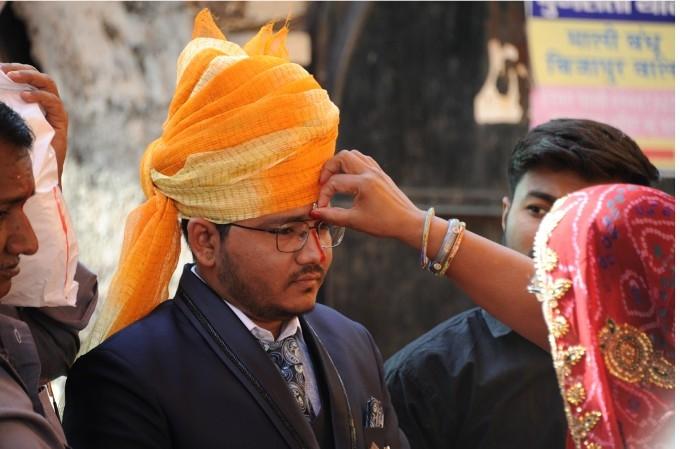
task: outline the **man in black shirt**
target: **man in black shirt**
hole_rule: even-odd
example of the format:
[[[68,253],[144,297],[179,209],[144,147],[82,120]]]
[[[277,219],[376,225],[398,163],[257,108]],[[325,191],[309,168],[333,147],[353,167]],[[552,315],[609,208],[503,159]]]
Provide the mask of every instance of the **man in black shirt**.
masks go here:
[[[402,428],[414,449],[465,448],[493,449],[518,448],[554,449],[564,447],[566,427],[563,406],[550,354],[525,339],[481,308],[473,308],[440,324],[396,353],[385,363],[387,384]],[[503,198],[502,224],[505,246],[531,256],[534,235],[542,218],[556,199],[571,192],[592,185],[611,182],[623,182],[648,185],[658,180],[658,171],[643,154],[637,144],[621,131],[605,124],[587,120],[558,119],[534,128],[514,148],[508,168],[510,196]]]

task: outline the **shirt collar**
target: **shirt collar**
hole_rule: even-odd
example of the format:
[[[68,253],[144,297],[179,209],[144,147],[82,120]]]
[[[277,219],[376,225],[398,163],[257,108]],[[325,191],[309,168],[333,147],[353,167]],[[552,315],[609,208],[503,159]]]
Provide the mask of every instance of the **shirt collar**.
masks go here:
[[[506,335],[513,331],[512,329],[491,315],[486,310],[482,309],[482,315],[485,321],[488,328],[494,338],[498,338]]]
[[[255,323],[242,311],[236,307],[227,300],[223,299],[230,308],[253,336],[259,340],[271,343],[282,340],[297,333],[301,328],[300,322],[298,317],[294,317],[290,320],[284,323],[281,332],[276,340],[271,332],[259,326]],[[207,285],[204,279],[201,277],[196,269],[195,263],[191,268],[192,273],[200,280]]]

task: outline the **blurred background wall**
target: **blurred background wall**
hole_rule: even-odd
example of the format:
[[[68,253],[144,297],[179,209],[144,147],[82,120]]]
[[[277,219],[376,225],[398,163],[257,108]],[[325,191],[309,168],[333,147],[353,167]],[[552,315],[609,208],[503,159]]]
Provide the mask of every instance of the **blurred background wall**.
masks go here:
[[[292,31],[289,40],[292,59],[309,68],[341,108],[339,148],[356,148],[374,157],[421,208],[435,206],[439,215],[460,217],[474,231],[500,242],[501,197],[507,193],[505,167],[514,143],[528,131],[530,77],[523,2],[181,2],[29,2],[0,2],[0,61],[28,62],[53,76],[70,113],[70,148],[64,178],[64,190],[79,237],[81,259],[100,276],[100,296],[103,300],[117,261],[125,216],[142,198],[138,182],[138,161],[147,144],[159,135],[174,87],[176,58],[190,37],[193,16],[201,7],[209,7],[229,38],[242,44],[264,23],[289,17]],[[388,240],[377,240],[349,231],[344,242],[334,253],[335,263],[319,299],[369,327],[386,357],[439,322],[471,306],[470,301],[448,283],[418,269],[417,253]],[[665,179],[661,188],[673,192],[674,178]]]

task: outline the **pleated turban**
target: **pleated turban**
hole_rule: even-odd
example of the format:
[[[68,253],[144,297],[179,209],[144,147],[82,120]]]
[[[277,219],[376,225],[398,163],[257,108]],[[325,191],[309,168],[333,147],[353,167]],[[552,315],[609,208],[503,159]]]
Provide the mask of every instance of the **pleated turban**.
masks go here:
[[[287,34],[286,26],[274,34],[272,24],[266,25],[242,48],[226,39],[214,22],[208,10],[204,9],[196,17],[192,39],[180,54],[177,63],[177,86],[161,136],[147,147],[140,165],[141,182],[147,200],[128,216],[118,270],[113,279],[107,300],[90,339],[95,343],[148,313],[167,296],[167,284],[176,267],[180,248],[180,232],[178,217],[201,217],[217,223],[227,223],[296,208],[314,202],[318,194],[318,180],[322,164],[334,154],[340,112],[319,84],[303,67],[289,61],[285,42]]]

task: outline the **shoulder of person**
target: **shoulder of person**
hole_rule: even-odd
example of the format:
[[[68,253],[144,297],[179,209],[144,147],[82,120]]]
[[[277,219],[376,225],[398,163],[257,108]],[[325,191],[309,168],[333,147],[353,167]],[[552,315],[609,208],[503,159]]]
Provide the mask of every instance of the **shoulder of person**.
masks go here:
[[[316,304],[314,310],[304,315],[304,317],[315,329],[319,329],[323,331],[328,331],[341,334],[342,333],[351,332],[360,335],[367,335],[372,339],[370,332],[360,323],[346,316],[340,312],[328,306],[321,304]]]
[[[80,358],[79,362],[90,357],[97,357],[107,354],[114,354],[122,360],[141,361],[148,357],[150,352],[169,351],[176,346],[172,340],[179,337],[177,330],[178,310],[170,299],[161,303],[148,315],[115,333]]]
[[[475,344],[475,329],[481,328],[484,322],[482,309],[475,307],[455,315],[426,332],[409,343],[390,357],[385,364],[386,375],[390,376],[399,371],[416,371],[432,369],[433,364],[450,366],[453,362],[455,366],[467,363],[473,356],[472,348]]]
[[[40,449],[63,448],[61,439],[44,416],[34,410],[33,404],[23,388],[2,362],[0,357],[0,449]]]

